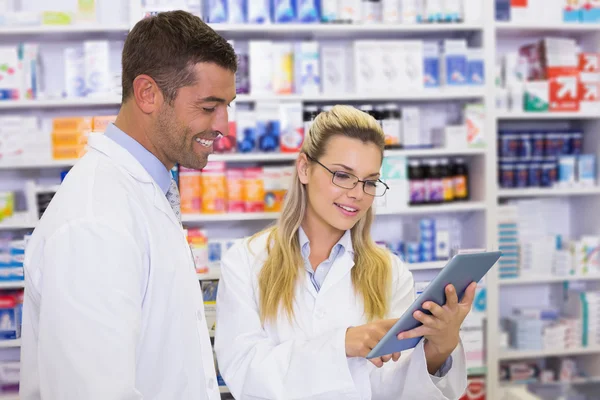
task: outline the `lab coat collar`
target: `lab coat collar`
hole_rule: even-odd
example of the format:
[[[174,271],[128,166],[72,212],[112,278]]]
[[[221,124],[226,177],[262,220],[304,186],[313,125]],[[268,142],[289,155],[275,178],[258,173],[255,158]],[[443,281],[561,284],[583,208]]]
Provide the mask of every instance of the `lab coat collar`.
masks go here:
[[[161,189],[152,177],[134,156],[124,148],[109,138],[99,133],[91,133],[88,140],[88,146],[93,150],[103,154],[125,170],[136,180],[141,183],[152,187],[153,193],[154,206],[161,211],[168,215],[172,222],[181,226],[173,210]]]
[[[299,244],[303,258],[307,259],[310,254],[310,241],[302,227],[300,227],[298,231]],[[344,252],[354,252],[352,243],[351,230],[346,230],[342,237],[338,241],[334,246],[332,250],[335,249],[336,246],[341,245]]]
[[[341,253],[335,260],[323,283],[323,285],[317,293],[311,282],[306,282],[308,291],[315,297],[324,293],[339,282],[350,272],[354,265],[354,252],[352,242],[351,230],[347,230],[336,244],[333,249],[338,245],[342,247]],[[303,258],[308,260],[310,241],[301,226],[298,233],[299,244]]]

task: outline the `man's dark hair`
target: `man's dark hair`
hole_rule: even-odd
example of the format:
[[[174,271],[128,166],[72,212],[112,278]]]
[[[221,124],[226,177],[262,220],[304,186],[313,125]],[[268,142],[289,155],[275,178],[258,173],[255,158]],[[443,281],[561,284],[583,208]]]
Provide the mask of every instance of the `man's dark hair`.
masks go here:
[[[233,47],[222,37],[199,18],[185,11],[171,11],[158,14],[139,21],[130,32],[125,41],[122,56],[122,101],[124,102],[133,94],[133,82],[138,75],[146,74],[153,78],[170,105],[176,97],[178,89],[185,86],[193,85],[196,78],[193,67],[200,62],[214,63],[235,73],[237,69],[237,59]]]

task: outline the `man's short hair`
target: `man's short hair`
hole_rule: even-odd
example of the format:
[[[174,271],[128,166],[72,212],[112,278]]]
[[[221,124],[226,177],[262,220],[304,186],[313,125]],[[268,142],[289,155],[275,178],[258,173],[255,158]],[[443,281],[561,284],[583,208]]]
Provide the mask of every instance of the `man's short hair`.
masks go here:
[[[133,82],[138,75],[146,74],[153,78],[169,104],[175,100],[179,88],[193,85],[196,78],[193,68],[196,64],[204,62],[213,63],[235,73],[237,69],[237,58],[233,48],[228,42],[199,18],[185,11],[171,11],[158,14],[139,21],[130,32],[125,41],[122,56],[122,101],[124,102],[133,94]]]

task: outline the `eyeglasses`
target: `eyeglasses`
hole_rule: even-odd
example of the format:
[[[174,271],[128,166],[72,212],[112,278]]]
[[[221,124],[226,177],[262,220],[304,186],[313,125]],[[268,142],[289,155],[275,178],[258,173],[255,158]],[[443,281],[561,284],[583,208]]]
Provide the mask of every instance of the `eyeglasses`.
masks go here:
[[[380,180],[361,180],[354,175],[343,171],[332,171],[320,162],[310,156],[306,155],[308,159],[318,164],[332,174],[332,183],[337,186],[346,189],[354,189],[359,182],[363,182],[363,191],[368,195],[376,197],[380,197],[384,195],[389,188],[385,183]]]

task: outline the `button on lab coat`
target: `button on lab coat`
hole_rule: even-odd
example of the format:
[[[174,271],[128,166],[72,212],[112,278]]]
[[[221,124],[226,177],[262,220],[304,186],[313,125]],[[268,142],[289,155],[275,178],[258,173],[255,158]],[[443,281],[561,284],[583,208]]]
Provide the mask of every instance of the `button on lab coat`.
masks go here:
[[[259,299],[258,276],[266,257],[266,234],[249,244],[248,240],[238,241],[225,256],[222,263],[222,275],[217,296],[217,315],[215,348],[219,369],[227,385],[236,399],[296,399],[327,400],[338,399],[443,400],[460,398],[466,387],[466,369],[464,349],[460,344],[452,355],[452,366],[444,377],[436,377],[428,374],[422,341],[414,350],[404,351],[397,363],[390,361],[380,370],[364,358],[347,358],[345,354],[345,336],[347,328],[366,323],[362,299],[356,295],[350,276],[354,263],[351,253],[347,251],[335,261],[318,293],[303,273],[296,286],[294,307],[295,319],[291,324],[282,310],[276,322],[261,326],[258,310]],[[389,317],[400,317],[413,301],[414,293],[412,273],[393,255],[392,292]]]
[[[183,400],[220,399],[215,373],[213,355],[204,314],[203,301],[190,250],[181,227],[164,194],[139,162],[126,150],[102,135],[92,135],[89,140],[90,150],[68,174],[31,238],[25,255],[26,281],[22,337],[21,400],[55,399],[60,400],[129,400],[138,399]]]

